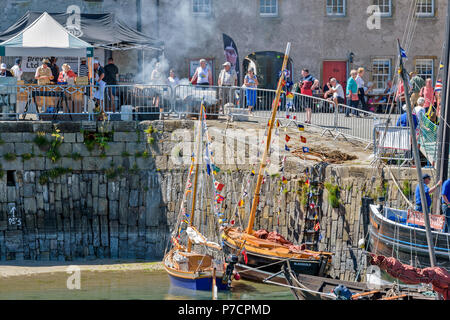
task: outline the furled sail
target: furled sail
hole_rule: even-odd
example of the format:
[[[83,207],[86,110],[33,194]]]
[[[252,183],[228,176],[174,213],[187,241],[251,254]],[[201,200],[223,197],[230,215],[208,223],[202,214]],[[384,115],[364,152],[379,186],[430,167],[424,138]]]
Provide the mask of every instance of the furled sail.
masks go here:
[[[208,241],[196,228],[192,227],[188,227],[186,231],[187,234],[190,240],[195,244],[201,244],[217,250],[221,250],[222,249],[220,245],[216,243]]]

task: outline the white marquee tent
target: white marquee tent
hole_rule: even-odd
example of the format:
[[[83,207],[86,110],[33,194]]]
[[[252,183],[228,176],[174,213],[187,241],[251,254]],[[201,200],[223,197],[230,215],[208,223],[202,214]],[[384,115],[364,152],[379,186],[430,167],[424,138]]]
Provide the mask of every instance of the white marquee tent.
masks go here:
[[[67,57],[93,57],[94,53],[94,49],[92,45],[76,37],[70,33],[52,17],[46,11],[42,15],[26,28],[12,38],[0,43],[0,56],[44,56]]]

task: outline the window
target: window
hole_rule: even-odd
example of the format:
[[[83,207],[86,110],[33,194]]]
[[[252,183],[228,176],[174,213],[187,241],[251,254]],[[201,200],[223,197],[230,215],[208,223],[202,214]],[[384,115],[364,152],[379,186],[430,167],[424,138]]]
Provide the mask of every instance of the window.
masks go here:
[[[433,0],[417,0],[416,9],[416,15],[420,17],[433,17],[435,12],[435,1]]]
[[[346,14],[346,0],[327,0],[326,9],[327,15],[332,16],[345,16]]]
[[[391,60],[389,59],[374,59],[372,65],[372,76],[374,85],[374,89],[378,91],[382,91],[387,87],[387,83],[391,78]]]
[[[278,16],[278,0],[260,0],[260,16],[270,17],[277,16]]]
[[[192,0],[192,10],[193,14],[198,15],[207,15],[211,14],[211,0]]]
[[[423,78],[425,81],[427,78],[431,78],[434,83],[434,60],[432,59],[416,59],[416,70],[417,74]]]
[[[391,17],[392,15],[392,0],[373,0],[373,4],[378,6],[380,9],[380,16],[383,17]]]

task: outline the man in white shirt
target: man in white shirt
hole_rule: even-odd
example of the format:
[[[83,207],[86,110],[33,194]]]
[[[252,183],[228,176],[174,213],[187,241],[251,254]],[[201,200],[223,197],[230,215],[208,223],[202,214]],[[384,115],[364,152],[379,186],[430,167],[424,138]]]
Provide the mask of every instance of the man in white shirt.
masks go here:
[[[330,92],[333,93],[333,100],[337,107],[338,104],[345,104],[345,94],[342,85],[339,84],[335,78],[332,78],[330,81],[332,88],[330,88]]]
[[[16,81],[21,81],[21,77],[23,74],[23,72],[21,66],[21,59],[19,58],[18,57],[15,61],[15,65],[11,68],[11,72],[16,79],[18,80]]]
[[[226,62],[223,64],[224,68],[221,72],[220,71],[218,82],[219,87],[228,87],[237,86],[237,75],[236,71],[232,68],[232,66],[230,62]],[[228,103],[232,101],[232,95],[231,88],[221,88],[219,93],[222,103],[222,105],[226,105]]]

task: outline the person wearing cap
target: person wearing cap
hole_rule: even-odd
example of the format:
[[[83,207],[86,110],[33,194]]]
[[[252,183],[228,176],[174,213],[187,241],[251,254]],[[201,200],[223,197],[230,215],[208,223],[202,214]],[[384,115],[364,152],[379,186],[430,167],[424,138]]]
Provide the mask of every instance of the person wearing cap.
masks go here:
[[[21,81],[21,77],[23,74],[23,72],[21,66],[21,60],[22,59],[18,58],[15,60],[15,64],[10,70],[14,77],[19,81]]]
[[[443,184],[442,191],[442,213],[446,218],[446,224],[445,231],[447,234],[449,230],[450,218],[450,180],[448,180]]]
[[[209,85],[213,85],[212,73],[205,59],[201,59],[200,61],[200,65],[196,70],[195,74],[191,80],[191,84],[193,84],[196,82],[197,85],[207,86]]]
[[[50,63],[48,59],[43,59],[42,61],[42,65],[36,69],[35,78],[38,82],[38,85],[48,85],[54,78],[52,74],[51,70],[48,65]]]
[[[411,89],[411,103],[412,107],[415,107],[420,96],[421,89],[426,86],[425,85],[425,81],[422,77],[418,76],[416,72],[412,71],[409,75],[411,79],[410,81]]]
[[[218,82],[218,86],[221,87],[228,87],[237,86],[237,75],[236,71],[232,68],[232,66],[230,62],[225,62],[223,65],[224,69],[222,69],[219,75]],[[231,90],[228,88],[222,88],[219,90],[219,94],[222,104],[223,105],[224,105],[232,101],[231,96]]]
[[[428,209],[430,209],[432,202],[430,194],[434,193],[438,187],[442,184],[442,181],[441,181],[433,187],[429,189],[428,185],[430,185],[431,181],[431,176],[428,174],[424,174],[423,177],[425,192],[426,199],[427,201],[427,205]],[[422,212],[423,212],[422,200],[420,194],[420,185],[416,186],[415,195],[416,204],[415,211]]]
[[[78,76],[81,77],[88,77],[89,75],[89,68],[86,63],[86,58],[82,58],[80,63],[79,72]]]
[[[398,120],[396,126],[399,127],[409,127],[409,124],[407,110],[407,105],[403,105],[403,110],[404,112]],[[416,114],[413,114],[414,129],[417,129],[419,123],[418,122]]]
[[[7,67],[5,63],[2,63],[0,66],[0,77],[13,77],[13,76],[10,71],[7,70]]]

